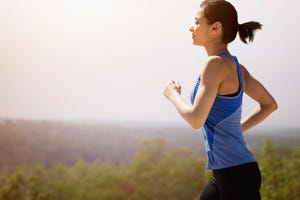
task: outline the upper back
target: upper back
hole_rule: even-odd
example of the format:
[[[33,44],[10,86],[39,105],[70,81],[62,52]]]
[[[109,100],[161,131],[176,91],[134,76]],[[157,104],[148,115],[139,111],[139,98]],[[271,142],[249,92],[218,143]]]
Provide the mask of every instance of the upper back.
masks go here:
[[[222,61],[220,66],[222,69],[223,74],[222,81],[219,86],[218,93],[218,95],[224,96],[225,95],[230,95],[235,93],[239,90],[240,86],[239,76],[238,69],[239,66],[237,66],[238,64],[234,58],[226,54],[226,56],[221,56]]]

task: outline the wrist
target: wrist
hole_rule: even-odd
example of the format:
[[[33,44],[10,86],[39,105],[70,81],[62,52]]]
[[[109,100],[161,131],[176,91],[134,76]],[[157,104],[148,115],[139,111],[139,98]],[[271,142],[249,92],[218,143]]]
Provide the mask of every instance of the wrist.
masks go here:
[[[178,100],[179,95],[180,97],[179,93],[175,92],[171,94],[169,98],[171,102],[175,102],[176,100],[177,98]]]

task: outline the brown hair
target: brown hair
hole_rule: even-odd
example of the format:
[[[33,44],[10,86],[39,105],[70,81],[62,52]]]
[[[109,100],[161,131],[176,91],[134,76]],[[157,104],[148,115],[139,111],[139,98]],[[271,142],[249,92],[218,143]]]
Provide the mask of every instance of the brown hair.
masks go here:
[[[256,29],[261,29],[262,25],[258,22],[254,21],[248,22],[241,24],[238,23],[238,17],[237,12],[233,5],[228,2],[224,0],[204,0],[199,7],[204,9],[204,17],[208,20],[208,24],[212,24],[218,21],[222,24],[223,30],[223,35],[222,40],[225,44],[232,42],[236,37],[238,31],[239,33],[240,39],[247,44],[246,38],[250,42],[252,42],[254,38],[254,33]]]

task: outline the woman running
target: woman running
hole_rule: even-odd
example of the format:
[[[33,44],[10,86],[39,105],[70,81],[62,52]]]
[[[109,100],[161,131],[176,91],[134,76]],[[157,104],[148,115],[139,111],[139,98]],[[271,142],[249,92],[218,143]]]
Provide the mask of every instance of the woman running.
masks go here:
[[[239,24],[236,10],[233,5],[224,0],[206,0],[201,3],[200,8],[195,17],[195,24],[189,29],[192,33],[193,43],[195,45],[204,47],[208,56],[196,83],[191,95],[191,101],[192,105],[185,102],[181,95],[181,87],[178,81],[170,80],[166,85],[164,92],[164,96],[173,103],[179,113],[195,130],[201,127],[205,144],[208,159],[207,168],[213,171],[213,175],[201,195],[200,200],[260,200],[260,195],[261,177],[259,168],[255,158],[247,148],[246,144],[243,138],[242,133],[261,122],[270,114],[277,109],[276,101],[260,82],[253,77],[243,65],[239,64],[238,59],[229,52],[227,45],[235,39],[238,31],[241,39],[245,44],[248,41],[252,42],[254,37],[254,31],[261,28],[261,24],[257,22],[250,22]],[[245,93],[259,104],[249,116],[241,121],[241,113],[243,93]]]

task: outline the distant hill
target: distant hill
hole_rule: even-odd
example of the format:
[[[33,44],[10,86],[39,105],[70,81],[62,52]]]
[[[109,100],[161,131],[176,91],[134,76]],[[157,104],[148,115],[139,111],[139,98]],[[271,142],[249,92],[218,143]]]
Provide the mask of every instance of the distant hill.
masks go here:
[[[0,166],[5,166],[14,167],[21,164],[26,164],[30,165],[40,163],[51,166],[60,162],[68,164],[72,164],[80,159],[84,159],[90,161],[97,159],[107,162],[117,163],[130,161],[138,149],[142,140],[160,137],[166,138],[166,150],[176,149],[184,147],[191,150],[200,156],[204,156],[205,151],[200,130],[196,131],[189,127],[167,126],[129,126],[117,124],[89,123],[81,123],[58,121],[43,121],[21,120],[0,120]],[[250,132],[245,135],[245,139],[250,148],[255,151],[260,151],[264,140],[267,137],[280,149],[287,151],[293,147],[300,145],[300,129],[292,129],[276,130],[276,129],[271,132],[262,131],[258,132]]]

